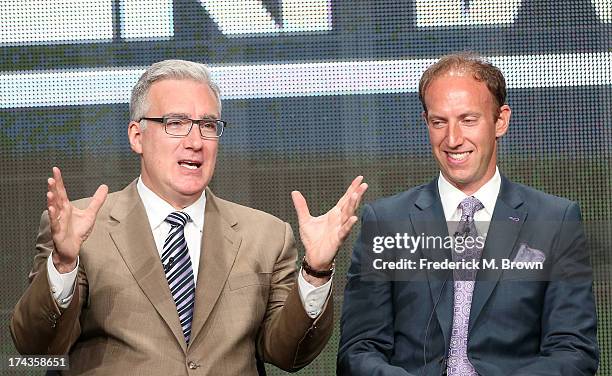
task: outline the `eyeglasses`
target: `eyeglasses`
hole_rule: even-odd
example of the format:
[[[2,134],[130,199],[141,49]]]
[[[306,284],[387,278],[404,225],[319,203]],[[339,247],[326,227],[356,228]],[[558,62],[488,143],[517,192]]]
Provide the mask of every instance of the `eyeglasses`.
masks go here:
[[[222,135],[227,122],[222,120],[206,119],[195,119],[171,117],[155,118],[157,117],[142,117],[138,121],[147,120],[158,122],[163,124],[165,132],[170,135],[184,137],[189,134],[194,124],[198,124],[199,131],[202,138],[207,139],[217,139]]]

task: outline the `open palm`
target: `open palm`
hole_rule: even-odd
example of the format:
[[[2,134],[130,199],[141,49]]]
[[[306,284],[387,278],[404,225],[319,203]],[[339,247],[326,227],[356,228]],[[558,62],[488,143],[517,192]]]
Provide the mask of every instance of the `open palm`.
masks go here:
[[[108,188],[106,185],[101,185],[97,190],[87,208],[83,210],[77,208],[73,206],[68,198],[59,167],[53,167],[53,177],[48,179],[47,203],[50,226],[55,248],[53,255],[53,261],[57,269],[62,273],[72,270],[76,264],[76,260],[80,250],[81,245],[88,237],[92,231],[96,216],[100,208],[106,199]]]
[[[358,175],[353,181],[345,193],[339,200],[336,205],[323,215],[316,217],[311,216],[305,199],[301,193],[297,191],[292,192],[293,203],[298,217],[300,238],[305,248],[305,253],[308,264],[313,268],[317,270],[329,269],[340,247],[359,218],[355,215],[355,211],[368,187],[366,183],[362,183],[363,177]]]

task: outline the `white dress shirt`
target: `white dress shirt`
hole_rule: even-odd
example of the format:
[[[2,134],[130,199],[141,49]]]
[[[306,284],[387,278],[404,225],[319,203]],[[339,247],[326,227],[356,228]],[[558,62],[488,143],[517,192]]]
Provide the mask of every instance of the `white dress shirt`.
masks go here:
[[[501,186],[501,178],[497,166],[494,176],[472,195],[476,198],[483,204],[484,208],[477,211],[474,215],[474,220],[478,233],[485,238],[491,221],[496,202]],[[461,210],[459,207],[460,202],[469,196],[464,193],[445,179],[441,172],[438,181],[438,186],[440,197],[448,227],[449,235],[454,233],[461,217]]]
[[[148,188],[139,176],[137,184],[137,190],[145,209],[157,249],[161,259],[164,241],[170,230],[170,224],[165,221],[166,216],[177,210]],[[206,198],[205,191],[197,201],[181,210],[189,215],[192,219],[185,226],[184,232],[193,268],[194,279],[197,286],[202,234],[204,226]],[[59,306],[66,309],[72,298],[78,267],[78,259],[76,268],[71,272],[62,274],[57,271],[50,256],[47,262],[49,281],[53,295]],[[300,298],[309,317],[315,318],[320,314],[331,289],[331,280],[319,287],[313,286],[304,279],[300,270],[298,277],[298,287]]]

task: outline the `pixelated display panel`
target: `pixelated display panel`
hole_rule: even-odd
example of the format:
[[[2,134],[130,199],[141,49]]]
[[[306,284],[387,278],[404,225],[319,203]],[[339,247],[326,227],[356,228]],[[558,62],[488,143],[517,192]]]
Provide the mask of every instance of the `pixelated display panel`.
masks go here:
[[[127,141],[129,91],[146,66],[162,59],[179,58],[208,63],[223,96],[223,118],[232,125],[223,136],[212,188],[221,197],[270,212],[298,227],[289,192],[299,188],[307,198],[313,213],[320,213],[332,206],[353,177],[362,173],[370,185],[366,202],[430,181],[437,174],[417,95],[418,80],[424,69],[443,53],[473,49],[488,57],[504,71],[509,87],[508,101],[513,110],[510,129],[500,143],[499,169],[511,179],[580,202],[591,246],[598,314],[598,332],[601,354],[600,375],[612,374],[612,227],[612,180],[610,176],[612,133],[612,3],[602,0],[549,1],[539,0],[413,0],[409,1],[249,0],[43,1],[0,1],[0,210],[1,255],[5,272],[0,275],[1,314],[0,335],[3,353],[15,354],[7,325],[12,308],[26,287],[40,215],[45,206],[46,179],[53,165],[62,167],[71,199],[90,196],[101,182],[117,191],[138,176],[139,164]],[[301,375],[334,375],[339,333],[338,326],[346,271],[358,227],[338,254],[335,293],[336,332],[323,353]],[[285,374],[268,366],[269,375]]]

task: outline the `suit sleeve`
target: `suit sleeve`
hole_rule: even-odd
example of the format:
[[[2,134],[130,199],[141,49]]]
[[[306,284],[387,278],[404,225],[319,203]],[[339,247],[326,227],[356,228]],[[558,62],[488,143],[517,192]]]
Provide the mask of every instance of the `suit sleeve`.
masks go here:
[[[308,316],[300,299],[296,273],[297,252],[291,227],[285,223],[285,231],[284,242],[281,253],[276,261],[272,276],[270,293],[265,318],[258,336],[258,353],[264,361],[273,364],[286,371],[296,371],[310,363],[324,348],[331,335],[333,327],[333,305],[332,294],[330,293],[323,307],[321,314],[314,319]]]
[[[554,376],[594,375],[598,367],[599,354],[596,336],[596,310],[592,288],[593,277],[591,265],[579,208],[576,203],[572,203],[566,209],[555,248],[551,277],[546,290],[541,322],[542,330],[540,356],[526,366],[511,373],[513,376],[556,375]]]
[[[369,205],[365,205],[363,211],[361,231],[353,251],[344,294],[344,302],[341,321],[341,335],[337,369],[338,375],[369,376],[386,376],[397,375],[406,376],[410,374],[402,368],[388,364],[394,349],[394,339],[392,283],[386,275],[376,273],[368,264],[372,257],[372,238],[380,233],[378,227],[378,221],[373,210]]]
[[[34,265],[29,277],[29,285],[16,305],[11,317],[10,328],[12,337],[16,348],[21,354],[54,355],[66,355],[80,334],[80,327],[79,318],[82,305],[87,289],[87,281],[81,268],[77,276],[77,282],[72,299],[67,308],[60,308],[52,294],[47,273],[47,260],[53,249],[53,245],[47,211],[42,214],[36,247],[37,253],[34,259]]]

